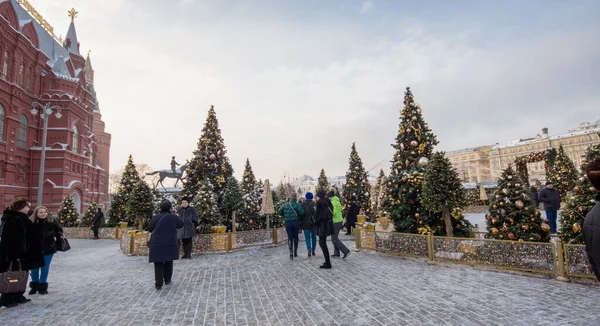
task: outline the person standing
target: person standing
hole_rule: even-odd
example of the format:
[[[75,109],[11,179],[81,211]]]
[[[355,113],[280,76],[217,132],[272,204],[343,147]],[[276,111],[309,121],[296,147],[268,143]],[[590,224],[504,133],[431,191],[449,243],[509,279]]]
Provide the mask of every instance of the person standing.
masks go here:
[[[40,238],[42,246],[42,252],[45,265],[42,267],[30,270],[31,281],[29,285],[31,289],[29,293],[31,296],[37,292],[43,295],[48,294],[48,285],[47,281],[51,262],[54,254],[57,252],[56,241],[62,237],[63,230],[58,221],[53,218],[46,207],[42,206],[35,207],[35,209],[30,219],[34,227],[36,236]]]
[[[549,221],[551,233],[557,233],[557,225],[556,221],[557,217],[557,212],[560,208],[561,201],[560,194],[556,190],[551,182],[547,180],[546,186],[539,191],[538,198],[540,202],[544,204],[544,208],[546,213],[546,217]]]
[[[530,196],[532,201],[535,206],[536,210],[539,206],[540,202],[538,196],[538,190],[533,184],[530,188]]]
[[[334,208],[331,202],[327,197],[324,190],[320,190],[317,192],[316,215],[314,226],[315,233],[319,236],[319,243],[325,259],[325,263],[319,267],[325,269],[331,269],[332,267],[330,259],[330,256],[327,244],[327,237],[333,233],[333,210]]]
[[[177,230],[184,226],[183,220],[178,216],[171,213],[172,205],[169,200],[164,200],[159,204],[160,212],[152,218],[148,226],[147,230],[152,233],[149,246],[149,262],[154,263],[155,279],[155,287],[158,291],[162,288],[163,284],[168,285],[171,283],[173,271],[173,261],[179,259],[179,247],[177,241]]]
[[[30,209],[30,205],[27,198],[15,198],[4,212],[2,217],[3,225],[2,235],[0,239],[0,273],[6,272],[12,264],[12,271],[20,269],[25,271],[35,269],[44,266],[45,262],[42,253],[42,247],[40,238],[36,236],[34,226],[28,218],[27,213]],[[24,292],[17,292],[15,293],[4,293],[0,295],[0,306],[13,307],[32,300],[24,297]]]
[[[600,281],[600,199],[600,195],[596,197],[597,201],[594,207],[589,211],[584,220],[583,227],[583,232],[585,243],[587,256],[593,271],[598,281]],[[590,163],[586,169],[586,175],[591,184],[593,185],[596,190],[600,191],[600,159]]]
[[[278,214],[282,216],[283,218],[288,237],[288,244],[290,256],[290,260],[297,256],[298,243],[299,241],[298,237],[300,222],[301,219],[304,214],[304,210],[302,206],[297,203],[297,193],[292,193],[289,201],[282,206],[278,211]]]
[[[358,205],[356,204],[354,196],[351,196],[350,199],[351,201],[349,205],[348,209],[346,213],[346,223],[347,233],[344,235],[351,235],[352,233],[352,228],[354,228],[357,221],[357,217],[359,213],[360,209]]]
[[[316,205],[313,199],[313,195],[310,191],[305,194],[306,200],[301,204],[304,210],[304,214],[302,218],[301,227],[304,233],[308,253],[308,257],[314,256],[316,247],[316,235],[314,231],[314,227],[313,222],[316,218]]]
[[[99,239],[99,234],[98,236],[100,225],[101,227],[101,221],[104,216],[103,217],[102,209],[100,208],[98,208],[93,218],[92,225],[92,229],[94,233],[94,239]]]
[[[342,228],[343,219],[342,214],[341,205],[339,197],[335,195],[334,191],[330,191],[326,197],[329,197],[334,209],[333,210],[333,233],[331,236],[331,240],[334,246],[334,253],[331,257],[340,257],[340,250],[343,254],[342,260],[344,259],[350,254],[350,250],[345,246],[339,238],[339,233]]]
[[[178,239],[180,239],[182,243],[183,249],[183,254],[182,259],[191,259],[191,254],[193,243],[193,238],[195,234],[196,227],[198,224],[198,214],[196,208],[189,205],[190,200],[189,197],[183,197],[181,201],[181,207],[177,210],[177,214],[182,220],[184,224],[183,228],[178,231]]]

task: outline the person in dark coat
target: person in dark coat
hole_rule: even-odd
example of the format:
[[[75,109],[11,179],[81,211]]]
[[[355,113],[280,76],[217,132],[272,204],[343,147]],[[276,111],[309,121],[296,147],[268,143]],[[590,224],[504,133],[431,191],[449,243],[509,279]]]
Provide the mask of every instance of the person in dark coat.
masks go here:
[[[9,208],[3,212],[2,220],[4,225],[0,242],[0,273],[6,272],[12,264],[12,270],[18,270],[20,265],[21,269],[25,271],[35,269],[45,265],[42,253],[42,247],[40,238],[35,236],[35,231],[31,222],[27,216],[30,205],[26,198],[16,198],[10,204]],[[4,293],[0,295],[0,306],[13,307],[21,303],[25,303],[32,300],[24,297],[24,292],[17,293]]]
[[[544,208],[546,213],[546,217],[549,221],[549,224],[551,229],[551,233],[557,233],[557,222],[556,224],[557,216],[557,212],[560,208],[561,199],[559,194],[553,186],[552,182],[548,181],[545,187],[539,191],[538,198],[540,202],[544,204]]]
[[[164,200],[159,204],[160,212],[152,218],[148,226],[147,230],[152,233],[149,246],[149,262],[154,263],[155,277],[155,289],[160,290],[164,284],[168,285],[171,283],[173,270],[173,261],[179,259],[179,248],[177,240],[177,230],[184,226],[183,220],[177,215],[170,213],[172,206],[171,201]]]
[[[533,184],[530,188],[530,195],[531,199],[534,204],[536,208],[538,208],[540,203],[538,196],[538,190]]]
[[[48,294],[48,285],[47,280],[51,262],[54,254],[57,252],[56,241],[62,237],[63,230],[58,221],[53,218],[46,207],[42,206],[37,206],[30,219],[34,227],[36,236],[41,240],[43,258],[44,258],[45,265],[42,267],[30,270],[31,281],[29,285],[32,290],[28,293],[31,295],[37,292],[43,295]]]
[[[304,214],[301,221],[301,229],[303,230],[308,253],[308,257],[314,256],[316,247],[316,235],[314,231],[314,227],[313,222],[316,218],[316,205],[313,199],[314,195],[310,192],[307,192],[305,196],[306,200],[301,204],[304,210]]]
[[[319,236],[319,244],[322,250],[325,259],[325,263],[319,267],[321,268],[328,269],[332,268],[329,252],[327,245],[327,237],[333,234],[333,205],[326,195],[325,191],[321,190],[317,192],[316,219],[314,225],[314,229],[317,236]]]
[[[181,207],[177,211],[177,215],[182,219],[184,224],[183,228],[179,229],[178,234],[178,239],[180,239],[182,243],[183,249],[183,254],[182,259],[191,259],[191,254],[193,243],[193,238],[196,233],[195,231],[198,224],[198,214],[196,208],[189,206],[190,201],[189,197],[183,197],[181,200]]]
[[[104,216],[101,208],[98,208],[93,218],[92,225],[92,229],[94,233],[94,239],[99,239],[98,233],[101,225],[101,221]]]
[[[295,192],[291,194],[290,201],[285,204],[278,210],[278,214],[283,217],[284,223],[288,236],[288,244],[290,259],[297,257],[297,252],[299,241],[298,237],[300,222],[304,214],[304,210],[302,206],[297,202],[297,195]]]
[[[585,241],[586,251],[592,269],[598,281],[600,281],[600,194],[596,196],[596,205],[589,211],[584,220],[583,227],[583,233]],[[600,191],[600,159],[590,163],[586,169],[586,175],[591,184],[595,187],[596,190]]]
[[[351,235],[352,233],[352,228],[356,226],[355,225],[357,221],[357,217],[359,213],[360,209],[358,205],[356,204],[355,199],[352,195],[351,197],[351,202],[346,213],[346,223],[347,233],[344,235]]]

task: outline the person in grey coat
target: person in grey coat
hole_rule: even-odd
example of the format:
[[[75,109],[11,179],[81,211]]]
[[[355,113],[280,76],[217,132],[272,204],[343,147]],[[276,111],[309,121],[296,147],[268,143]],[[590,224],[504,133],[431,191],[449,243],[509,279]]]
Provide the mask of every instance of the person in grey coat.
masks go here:
[[[182,259],[191,259],[191,254],[193,242],[193,238],[196,233],[196,228],[198,224],[198,214],[196,208],[189,205],[190,201],[189,197],[183,197],[181,200],[181,207],[177,211],[177,215],[183,220],[184,226],[178,232],[178,239],[180,239],[183,247],[183,254]]]
[[[171,202],[167,200],[163,200],[160,204],[160,212],[151,219],[147,230],[152,233],[149,246],[149,262],[154,263],[155,277],[155,286],[157,290],[160,290],[164,284],[169,285],[171,282],[173,270],[173,261],[179,259],[179,247],[177,241],[177,230],[183,227],[184,223],[180,217],[174,214],[170,213],[172,206]]]

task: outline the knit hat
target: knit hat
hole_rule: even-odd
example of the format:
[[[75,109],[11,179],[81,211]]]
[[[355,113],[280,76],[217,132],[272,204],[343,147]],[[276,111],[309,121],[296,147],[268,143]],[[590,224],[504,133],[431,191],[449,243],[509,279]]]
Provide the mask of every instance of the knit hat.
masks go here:
[[[184,201],[188,201],[186,202],[190,203],[190,198],[187,196],[185,196],[181,198],[182,203]]]
[[[324,199],[326,196],[326,192],[324,190],[320,190],[316,192],[318,193],[316,194],[318,198]]]
[[[306,199],[309,200],[313,199],[313,193],[311,192],[307,192],[305,196]]]

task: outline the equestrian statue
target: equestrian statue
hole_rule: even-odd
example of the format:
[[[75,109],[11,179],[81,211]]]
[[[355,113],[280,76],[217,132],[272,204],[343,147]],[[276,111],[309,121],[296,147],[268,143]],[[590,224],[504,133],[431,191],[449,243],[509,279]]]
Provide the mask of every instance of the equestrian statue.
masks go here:
[[[186,161],[186,163],[182,165],[176,162],[173,155],[171,162],[171,169],[166,169],[155,171],[150,172],[146,172],[146,175],[154,175],[159,173],[159,179],[156,183],[155,188],[157,188],[159,183],[163,188],[165,188],[162,182],[167,178],[171,178],[176,179],[176,183],[175,183],[174,187],[177,187],[178,181],[182,181],[183,173],[190,163]],[[180,169],[177,169],[177,165],[180,165]]]

